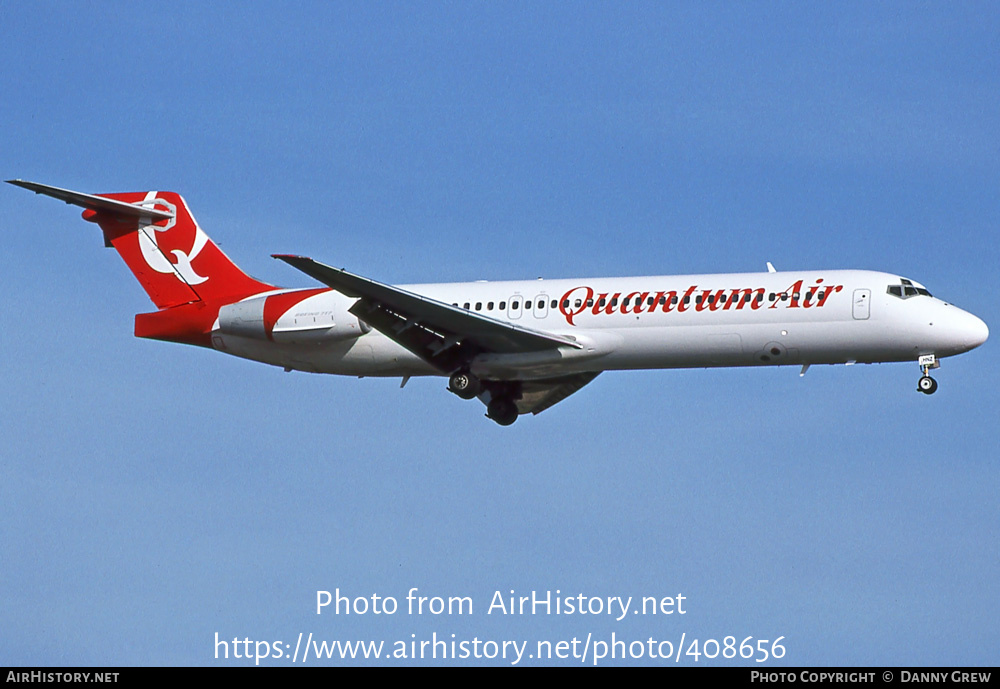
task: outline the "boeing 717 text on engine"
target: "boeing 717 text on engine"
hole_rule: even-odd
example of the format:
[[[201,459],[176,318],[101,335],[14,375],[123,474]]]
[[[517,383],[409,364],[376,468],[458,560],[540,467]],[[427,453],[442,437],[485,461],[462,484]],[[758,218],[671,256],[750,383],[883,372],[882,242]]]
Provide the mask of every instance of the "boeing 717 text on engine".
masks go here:
[[[918,390],[931,395],[938,385],[928,374],[945,357],[967,352],[986,341],[989,329],[980,318],[933,297],[922,285],[894,274],[855,270],[776,272],[769,264],[767,273],[430,284],[393,287],[300,256],[274,255],[326,286],[301,289],[278,288],[245,275],[201,230],[178,193],[156,191],[92,195],[13,179],[10,183],[84,208],[83,218],[101,226],[106,245],[117,250],[159,310],[135,316],[135,336],[196,345],[293,370],[359,376],[442,376],[449,378],[448,390],[465,399],[479,398],[486,406],[487,416],[503,426],[513,423],[519,414],[538,414],[571,395],[606,370],[787,365],[838,364],[915,361],[921,368]]]

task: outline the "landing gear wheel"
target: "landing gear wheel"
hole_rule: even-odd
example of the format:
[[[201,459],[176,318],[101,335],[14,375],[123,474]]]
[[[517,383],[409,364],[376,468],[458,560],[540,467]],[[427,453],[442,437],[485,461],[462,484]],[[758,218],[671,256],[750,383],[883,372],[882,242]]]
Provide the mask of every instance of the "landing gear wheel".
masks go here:
[[[465,371],[460,371],[451,375],[449,379],[449,390],[463,399],[474,399],[480,392],[482,387],[478,378],[470,373]]]
[[[516,403],[510,399],[505,397],[500,397],[492,399],[487,408],[487,416],[502,426],[508,426],[512,424],[516,421],[518,414],[518,409]]]
[[[937,389],[938,385],[936,381],[929,376],[926,375],[921,377],[918,383],[918,390],[923,393],[929,395],[934,393]]]

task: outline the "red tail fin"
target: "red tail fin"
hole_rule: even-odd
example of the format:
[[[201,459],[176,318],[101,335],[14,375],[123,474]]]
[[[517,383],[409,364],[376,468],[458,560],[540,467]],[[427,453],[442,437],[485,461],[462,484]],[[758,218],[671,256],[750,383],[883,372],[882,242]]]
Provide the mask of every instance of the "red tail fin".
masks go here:
[[[161,309],[198,301],[234,300],[274,288],[245,274],[214,244],[197,224],[180,195],[173,192],[135,192],[97,195],[104,198],[168,213],[173,217],[162,219],[124,214],[113,209],[89,208],[82,213],[85,219],[97,223],[103,230],[106,243],[116,249],[157,307]]]

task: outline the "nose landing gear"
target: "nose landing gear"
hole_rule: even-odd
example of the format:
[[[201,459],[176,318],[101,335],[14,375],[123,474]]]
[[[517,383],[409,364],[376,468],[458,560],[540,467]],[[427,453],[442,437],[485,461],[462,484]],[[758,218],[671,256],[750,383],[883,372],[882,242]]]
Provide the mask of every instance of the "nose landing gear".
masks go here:
[[[929,376],[929,371],[940,367],[940,363],[936,359],[936,355],[925,355],[919,357],[918,362],[923,374],[918,383],[918,391],[928,395],[932,394],[938,389],[938,384],[936,380]]]
[[[926,394],[933,394],[936,390],[938,386],[937,382],[932,377],[924,375],[918,382],[918,390]]]

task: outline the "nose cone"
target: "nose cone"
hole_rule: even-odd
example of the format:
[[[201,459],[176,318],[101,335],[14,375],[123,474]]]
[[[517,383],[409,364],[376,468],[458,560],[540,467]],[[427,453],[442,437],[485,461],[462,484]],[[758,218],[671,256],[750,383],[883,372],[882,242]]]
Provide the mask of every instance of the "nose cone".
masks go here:
[[[943,304],[941,310],[934,315],[934,320],[931,324],[933,333],[933,348],[939,356],[950,356],[974,349],[985,342],[990,335],[990,331],[979,317],[949,304]]]
[[[947,337],[949,348],[958,353],[969,351],[983,344],[989,336],[989,330],[984,321],[972,314],[956,308],[948,316],[943,323]]]
[[[988,339],[989,333],[989,329],[983,320],[966,312],[967,322],[965,326],[965,332],[966,342],[970,349],[980,346]]]

